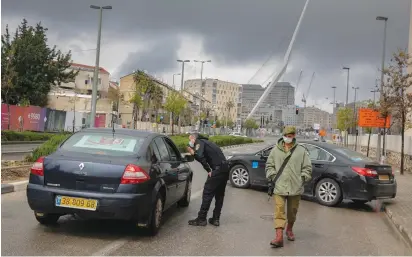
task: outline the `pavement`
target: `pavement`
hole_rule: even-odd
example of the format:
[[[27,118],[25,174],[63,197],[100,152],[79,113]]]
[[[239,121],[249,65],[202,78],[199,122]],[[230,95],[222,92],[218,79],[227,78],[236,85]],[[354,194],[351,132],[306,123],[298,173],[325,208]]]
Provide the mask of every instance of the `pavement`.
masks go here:
[[[192,200],[189,208],[173,208],[165,214],[165,222],[158,235],[154,237],[142,236],[129,222],[105,221],[86,221],[67,216],[61,218],[58,225],[54,227],[45,227],[38,224],[27,203],[25,191],[21,191],[2,195],[2,227],[1,255],[133,255],[237,255],[241,256],[252,255],[401,255],[412,255],[411,249],[383,212],[374,212],[373,204],[361,206],[345,203],[335,208],[324,207],[310,200],[305,200],[301,202],[298,218],[295,228],[296,242],[285,242],[285,248],[273,249],[268,245],[274,235],[273,224],[273,201],[267,201],[266,190],[254,189],[238,189],[228,186],[221,221],[221,227],[192,227],[187,225],[187,221],[197,215],[201,202],[202,187],[207,175],[198,163],[194,162],[192,167],[195,172],[192,188]],[[226,155],[241,151],[247,152],[262,149],[264,144],[232,148],[224,151]]]

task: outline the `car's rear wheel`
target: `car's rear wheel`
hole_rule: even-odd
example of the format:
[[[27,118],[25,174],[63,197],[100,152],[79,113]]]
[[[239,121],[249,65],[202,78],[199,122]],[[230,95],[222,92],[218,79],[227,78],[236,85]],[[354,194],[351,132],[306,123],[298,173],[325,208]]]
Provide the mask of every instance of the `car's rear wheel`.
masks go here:
[[[58,220],[60,217],[60,215],[58,214],[48,214],[44,213],[34,212],[35,217],[38,222],[43,225],[52,225],[57,224]]]
[[[341,203],[342,201],[342,196],[341,189],[339,185],[335,180],[327,178],[321,180],[317,183],[315,195],[319,203],[325,206],[335,206]]]
[[[250,185],[250,178],[249,171],[242,165],[236,165],[230,169],[230,181],[232,185],[233,186],[239,188],[248,188]]]
[[[163,201],[163,197],[160,195],[162,194],[158,194],[156,198],[156,200],[152,209],[151,216],[151,220],[149,225],[147,229],[148,234],[152,236],[155,236],[158,232],[161,226],[162,219],[163,215],[163,208],[164,206]]]
[[[185,194],[184,195],[182,199],[178,201],[178,206],[184,207],[188,207],[190,203],[191,194],[192,182],[191,180],[188,180],[186,186]]]

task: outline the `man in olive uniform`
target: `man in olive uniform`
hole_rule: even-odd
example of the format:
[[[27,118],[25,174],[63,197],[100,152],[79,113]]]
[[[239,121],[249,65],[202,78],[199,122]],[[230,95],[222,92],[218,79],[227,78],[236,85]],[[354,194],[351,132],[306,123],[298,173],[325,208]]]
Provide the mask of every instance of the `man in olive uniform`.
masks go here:
[[[208,173],[207,179],[204,186],[202,201],[201,207],[197,218],[189,221],[189,225],[198,226],[207,226],[206,218],[213,198],[215,198],[215,208],[213,212],[213,217],[209,219],[209,223],[215,226],[220,226],[220,216],[224,198],[227,182],[229,175],[229,168],[224,155],[220,147],[200,135],[196,133],[192,133],[189,137],[189,143],[188,150],[203,167]]]
[[[266,176],[269,181],[273,181],[275,177],[287,156],[291,155],[289,160],[283,171],[275,183],[274,188],[275,211],[274,216],[274,222],[276,233],[276,238],[269,243],[275,247],[283,247],[283,231],[285,228],[287,218],[286,235],[288,240],[294,241],[295,237],[292,229],[295,222],[300,200],[303,193],[303,184],[311,180],[312,176],[312,166],[306,148],[297,144],[295,136],[296,132],[295,127],[288,126],[284,129],[283,136],[274,147],[269,156],[266,165]],[[287,209],[287,217],[285,212],[285,205]]]

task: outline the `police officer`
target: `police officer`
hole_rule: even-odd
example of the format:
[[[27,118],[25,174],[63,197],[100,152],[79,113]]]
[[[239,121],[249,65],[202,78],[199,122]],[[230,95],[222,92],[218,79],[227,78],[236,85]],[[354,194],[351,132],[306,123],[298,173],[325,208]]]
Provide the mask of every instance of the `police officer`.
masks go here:
[[[189,220],[189,225],[196,226],[207,226],[206,218],[213,198],[215,198],[215,208],[213,212],[213,217],[209,219],[209,223],[215,226],[220,226],[220,216],[223,204],[226,186],[229,175],[229,168],[225,157],[220,147],[197,133],[192,133],[189,137],[189,141],[188,150],[190,154],[194,155],[195,159],[202,164],[203,168],[208,172],[208,176],[204,186],[203,192],[202,203],[198,213],[198,217],[192,220]]]

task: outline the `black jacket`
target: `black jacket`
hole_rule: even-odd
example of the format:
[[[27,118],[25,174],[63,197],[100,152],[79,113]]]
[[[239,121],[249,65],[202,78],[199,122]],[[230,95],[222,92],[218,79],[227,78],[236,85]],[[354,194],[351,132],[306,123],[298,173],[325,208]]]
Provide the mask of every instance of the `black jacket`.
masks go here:
[[[201,163],[204,169],[208,172],[215,170],[219,167],[224,163],[226,162],[226,159],[222,151],[219,146],[203,137],[199,136],[195,143],[194,150],[194,156],[197,161]]]

